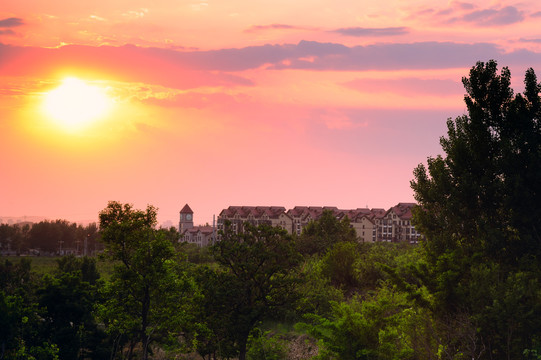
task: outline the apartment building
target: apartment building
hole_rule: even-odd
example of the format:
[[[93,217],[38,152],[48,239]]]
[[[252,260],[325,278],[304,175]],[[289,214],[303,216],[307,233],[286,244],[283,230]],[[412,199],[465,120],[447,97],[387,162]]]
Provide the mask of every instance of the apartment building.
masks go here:
[[[389,209],[383,216],[375,218],[376,234],[376,241],[399,242],[417,243],[421,235],[415,228],[412,223],[412,208],[417,205],[414,203],[400,203]]]
[[[300,235],[305,226],[312,221],[318,220],[325,210],[331,211],[338,220],[342,220],[347,216],[356,232],[359,242],[376,242],[376,241],[417,243],[421,235],[412,224],[412,208],[417,205],[413,203],[399,203],[388,210],[380,208],[360,208],[346,210],[328,206],[321,207],[307,206],[296,206],[292,209],[287,210],[283,207],[275,206],[231,206],[221,211],[217,220],[217,227],[208,226],[193,226],[193,212],[187,204],[180,212],[180,218],[179,227],[183,240],[201,246],[205,246],[214,242],[217,236],[217,231],[223,230],[225,222],[229,221],[234,232],[242,231],[245,223],[249,223],[255,226],[262,224],[273,226],[280,226],[292,234]]]
[[[272,206],[230,206],[226,209],[223,209],[220,213],[217,220],[217,226],[218,230],[223,230],[226,221],[230,222],[233,231],[238,232],[242,231],[245,223],[249,223],[255,226],[266,224],[274,227],[279,226],[286,230],[291,234],[293,230],[293,223],[291,217],[286,213],[286,209],[284,207]]]

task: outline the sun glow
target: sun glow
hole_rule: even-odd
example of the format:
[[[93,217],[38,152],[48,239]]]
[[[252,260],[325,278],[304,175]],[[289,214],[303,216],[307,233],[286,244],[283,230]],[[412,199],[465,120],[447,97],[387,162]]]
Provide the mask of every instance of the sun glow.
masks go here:
[[[78,130],[90,124],[106,114],[111,105],[111,101],[102,88],[90,85],[84,81],[79,79],[70,77],[63,80],[62,84],[58,87],[47,93],[44,102],[44,111],[58,124],[65,129],[70,130]]]

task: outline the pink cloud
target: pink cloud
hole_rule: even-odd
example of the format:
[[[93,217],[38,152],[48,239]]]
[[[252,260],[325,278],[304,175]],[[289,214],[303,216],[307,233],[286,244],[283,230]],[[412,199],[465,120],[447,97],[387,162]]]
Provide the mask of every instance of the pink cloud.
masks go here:
[[[362,37],[373,37],[403,35],[409,33],[409,29],[405,27],[398,27],[376,28],[351,27],[347,28],[342,28],[331,31],[345,36]]]
[[[379,93],[386,92],[398,93],[405,96],[427,95],[438,96],[447,96],[452,95],[461,96],[464,92],[462,84],[458,81],[435,79],[402,78],[400,79],[357,79],[344,83],[344,86],[363,92]]]
[[[309,28],[295,26],[291,25],[283,24],[272,24],[268,25],[254,25],[243,31],[246,33],[255,33],[264,31],[275,30],[309,30]]]
[[[416,9],[410,13],[409,19],[417,19],[422,17],[432,22],[440,24],[449,24],[466,23],[476,27],[492,27],[503,26],[522,22],[525,18],[525,12],[515,6],[511,6],[482,8],[478,8],[472,3],[453,1],[446,7],[438,9],[428,8]]]
[[[504,53],[498,46],[488,43],[467,44],[447,42],[392,43],[350,47],[336,43],[323,43],[312,41],[301,41],[297,44],[251,46],[237,49],[224,49],[208,51],[178,51],[173,49],[147,48],[130,45],[118,46],[98,46],[70,45],[52,49],[32,47],[19,47],[0,44],[0,73],[7,75],[41,75],[68,68],[83,68],[89,71],[110,73],[120,79],[146,82],[181,89],[186,89],[204,85],[253,86],[252,80],[233,73],[263,67],[276,70],[287,68],[299,69],[344,71],[359,70],[437,69],[467,67],[479,60],[496,59],[506,63],[511,58],[514,62],[525,55],[528,60],[541,58],[541,54],[525,51]]]
[[[8,18],[0,20],[0,28],[7,28],[20,26],[24,24],[23,20],[21,18],[11,17],[12,18]]]

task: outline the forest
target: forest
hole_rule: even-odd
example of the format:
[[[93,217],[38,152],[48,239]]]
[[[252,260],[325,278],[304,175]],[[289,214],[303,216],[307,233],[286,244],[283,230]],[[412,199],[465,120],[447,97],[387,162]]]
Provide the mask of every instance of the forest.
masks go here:
[[[418,205],[414,210],[415,227],[424,235],[419,245],[396,243],[358,243],[347,218],[338,221],[329,211],[295,237],[278,227],[247,225],[241,234],[226,226],[215,245],[201,249],[181,242],[175,229],[157,229],[157,209],[149,205],[145,210],[111,200],[99,214],[99,240],[103,249],[97,257],[66,256],[58,259],[54,271],[43,275],[35,272],[29,256],[16,261],[5,259],[0,263],[0,342],[2,359],[285,359],[343,360],[440,359],[541,359],[541,234],[538,223],[541,218],[541,87],[532,68],[526,71],[523,92],[515,94],[511,86],[511,73],[505,66],[499,71],[496,61],[478,62],[462,80],[466,91],[464,99],[468,114],[447,121],[447,135],[439,139],[444,155],[431,157],[414,169],[411,184]],[[99,269],[98,259],[114,265],[106,274]]]

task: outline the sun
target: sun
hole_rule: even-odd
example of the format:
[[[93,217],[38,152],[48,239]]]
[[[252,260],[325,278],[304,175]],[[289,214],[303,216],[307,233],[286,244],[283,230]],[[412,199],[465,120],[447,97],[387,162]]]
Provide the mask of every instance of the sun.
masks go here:
[[[90,124],[106,114],[111,105],[111,100],[106,94],[104,89],[91,85],[84,81],[76,78],[70,77],[63,80],[61,85],[47,93],[44,100],[44,111],[59,125],[67,130],[78,130]]]

